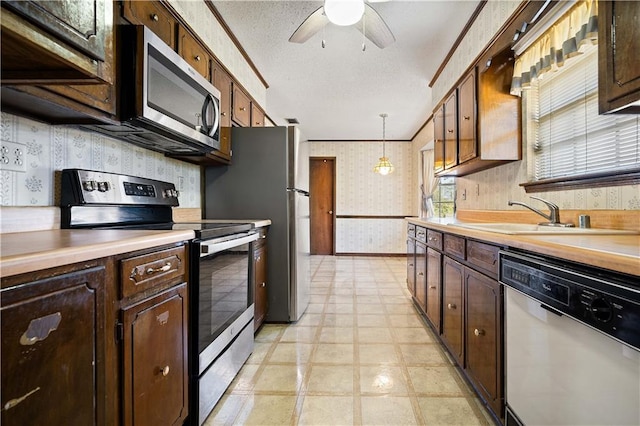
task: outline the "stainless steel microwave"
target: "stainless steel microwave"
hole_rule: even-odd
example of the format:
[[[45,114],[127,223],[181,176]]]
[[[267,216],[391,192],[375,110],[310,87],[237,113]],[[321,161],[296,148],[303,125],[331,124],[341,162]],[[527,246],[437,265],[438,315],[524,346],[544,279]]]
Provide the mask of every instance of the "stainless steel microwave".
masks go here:
[[[155,151],[178,155],[202,154],[220,149],[220,92],[163,41],[145,26],[127,26],[120,27],[118,46],[119,71],[118,80],[118,124],[93,125],[84,127],[118,138]]]

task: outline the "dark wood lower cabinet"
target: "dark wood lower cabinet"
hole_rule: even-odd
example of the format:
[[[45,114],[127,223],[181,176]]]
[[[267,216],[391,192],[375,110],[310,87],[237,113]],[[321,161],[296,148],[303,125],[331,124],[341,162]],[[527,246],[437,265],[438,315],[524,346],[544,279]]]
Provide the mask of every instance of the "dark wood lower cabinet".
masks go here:
[[[427,248],[427,278],[426,282],[427,290],[427,302],[426,315],[436,332],[439,333],[441,328],[441,271],[442,254],[431,248]]]
[[[267,250],[266,241],[261,239],[254,250],[254,269],[255,273],[254,284],[255,293],[254,302],[254,331],[257,331],[263,323],[266,317],[268,310],[268,299],[267,276]],[[266,239],[266,234],[263,235]]]
[[[124,425],[181,425],[186,418],[188,403],[187,312],[187,284],[183,283],[164,292],[123,309],[122,314],[123,330],[123,397]]]
[[[497,281],[475,271],[465,268],[464,276],[466,287],[466,370],[476,387],[497,415],[502,415],[502,371],[501,340],[502,304],[501,286]]]
[[[416,257],[415,252],[416,248],[416,244],[415,239],[408,237],[407,240],[407,277],[406,282],[408,290],[412,296],[415,296],[415,279],[416,269],[415,265]]]
[[[443,341],[460,366],[464,366],[464,298],[464,266],[445,255],[443,262],[442,278],[443,292],[443,300],[442,337]]]
[[[427,259],[426,254],[427,250],[425,245],[423,243],[417,242],[415,252],[415,298],[421,310],[426,312],[427,308]]]
[[[19,285],[8,285],[4,279],[1,294],[0,322],[2,334],[1,355],[2,408],[0,422],[3,426],[46,425],[101,425],[108,424],[105,414],[105,314],[105,269],[102,265],[45,278],[30,280],[28,274]]]

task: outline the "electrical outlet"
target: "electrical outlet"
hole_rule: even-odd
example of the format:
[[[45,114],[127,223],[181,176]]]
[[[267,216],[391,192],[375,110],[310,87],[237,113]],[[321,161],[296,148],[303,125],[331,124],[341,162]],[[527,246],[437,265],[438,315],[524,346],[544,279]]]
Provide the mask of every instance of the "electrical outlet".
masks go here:
[[[19,143],[6,141],[2,141],[0,148],[0,169],[3,170],[21,172],[26,172],[26,146]]]

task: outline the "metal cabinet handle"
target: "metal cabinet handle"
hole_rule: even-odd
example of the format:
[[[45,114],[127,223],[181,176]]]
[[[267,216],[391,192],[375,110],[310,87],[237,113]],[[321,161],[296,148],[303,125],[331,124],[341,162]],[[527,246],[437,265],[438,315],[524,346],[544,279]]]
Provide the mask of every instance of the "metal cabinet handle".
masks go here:
[[[259,261],[261,260],[261,256],[258,256],[256,260]]]
[[[146,274],[149,275],[159,272],[165,272],[170,270],[171,268],[171,263],[169,262],[168,261],[165,265],[159,268],[149,268],[146,270]]]
[[[481,336],[485,335],[485,331],[481,329],[475,329],[474,332],[475,336]]]
[[[331,210],[327,212],[329,213],[327,214],[333,214],[333,211]]]
[[[415,265],[412,263],[410,264],[408,265],[412,267]]]
[[[246,111],[246,108],[244,107],[240,107],[239,110],[242,111]]]
[[[450,302],[447,306],[447,308],[451,310],[456,309],[456,305],[451,303]]]
[[[435,286],[431,286],[428,288],[433,289],[437,289],[437,287]]]
[[[454,133],[454,130],[452,129],[448,129],[447,132],[450,133]]]
[[[470,120],[470,116],[464,116],[464,120]]]
[[[201,59],[202,58],[198,55],[197,54],[194,58],[195,60],[199,62]]]
[[[155,21],[156,23],[159,19],[159,18],[157,14],[151,14],[150,16],[151,20]]]
[[[266,283],[264,282],[262,282],[261,285],[261,287],[264,287],[262,288],[266,287]]]
[[[422,276],[425,274],[423,272],[419,272],[418,275]]]
[[[159,367],[158,369],[161,374],[165,377],[169,374],[170,370],[170,368],[168,365],[164,367]]]

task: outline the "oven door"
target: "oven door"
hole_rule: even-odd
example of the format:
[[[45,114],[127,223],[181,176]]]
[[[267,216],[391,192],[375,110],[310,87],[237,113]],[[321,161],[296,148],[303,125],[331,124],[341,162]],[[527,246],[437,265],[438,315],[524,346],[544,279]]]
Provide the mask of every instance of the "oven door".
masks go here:
[[[198,285],[192,286],[192,332],[197,331],[198,374],[202,374],[208,367],[236,337],[239,332],[254,318],[253,291],[251,284],[252,264],[251,242],[258,240],[258,233],[251,232],[202,241],[196,240],[194,246],[196,252],[193,260],[197,265],[191,278]],[[197,252],[200,258],[194,258]]]

